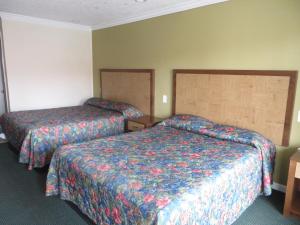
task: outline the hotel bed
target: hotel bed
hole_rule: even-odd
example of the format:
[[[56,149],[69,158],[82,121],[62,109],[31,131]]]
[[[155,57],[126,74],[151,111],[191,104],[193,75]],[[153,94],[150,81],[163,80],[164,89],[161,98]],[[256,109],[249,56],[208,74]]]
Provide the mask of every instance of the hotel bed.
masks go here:
[[[186,70],[182,78],[177,72],[174,78],[174,99],[173,106],[174,114],[193,111],[197,116],[187,115],[178,115],[166,120],[152,128],[141,131],[62,147],[55,152],[50,165],[47,180],[46,196],[59,195],[61,199],[71,201],[76,205],[97,224],[225,224],[232,224],[239,216],[255,199],[260,194],[270,195],[275,155],[275,145],[268,139],[257,132],[229,125],[212,122],[198,115],[206,110],[195,110],[196,105],[181,107],[183,103],[191,103],[196,99],[197,93],[193,88],[197,89],[197,83],[194,79],[186,75]],[[186,94],[184,99],[180,98],[178,94],[187,90],[192,94]],[[285,101],[293,102],[293,95],[289,94]],[[185,78],[193,80],[188,87]],[[277,140],[275,136],[271,136],[273,142]],[[270,117],[268,123],[273,122]],[[184,89],[181,84],[185,85]]]
[[[55,152],[49,170],[47,181],[47,195],[59,195],[61,199],[67,200],[74,203],[97,224],[231,224],[255,199],[262,191],[268,196],[271,192],[271,178],[275,153],[275,148],[273,144],[256,133],[231,127],[215,125],[209,128],[204,126],[198,130],[189,125],[189,116],[183,116],[184,120],[174,118],[166,121],[156,127],[139,132],[73,145],[67,145]],[[173,126],[176,120],[181,126]],[[183,125],[185,120],[188,125]]]
[[[152,102],[153,94],[153,89],[152,85],[154,77],[153,70],[111,69],[102,69],[100,74],[101,76],[101,96],[105,99],[93,98],[86,101],[84,105],[80,106],[58,108],[39,110],[21,111],[4,114],[1,118],[1,127],[11,145],[19,151],[19,162],[28,164],[29,169],[38,167],[42,167],[49,164],[54,150],[60,146],[72,143],[76,143],[113,135],[117,135],[124,132],[124,119],[140,117],[144,114],[152,115],[153,110]],[[128,93],[128,87],[132,82],[136,82],[136,88],[134,92]],[[141,96],[137,98],[132,97],[133,94]],[[118,91],[110,88],[112,84]],[[115,81],[122,80],[122,84]]]

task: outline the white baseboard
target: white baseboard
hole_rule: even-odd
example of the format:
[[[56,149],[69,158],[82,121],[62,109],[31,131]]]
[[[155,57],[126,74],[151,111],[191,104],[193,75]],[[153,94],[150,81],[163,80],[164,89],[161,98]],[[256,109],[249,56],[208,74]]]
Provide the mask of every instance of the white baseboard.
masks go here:
[[[275,182],[272,184],[272,189],[285,193],[286,191],[286,186]]]

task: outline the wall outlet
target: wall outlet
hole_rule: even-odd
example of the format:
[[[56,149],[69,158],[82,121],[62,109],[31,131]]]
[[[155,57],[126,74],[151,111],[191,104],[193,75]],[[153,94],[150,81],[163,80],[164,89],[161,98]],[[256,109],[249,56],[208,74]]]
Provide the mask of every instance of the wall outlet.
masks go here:
[[[167,95],[163,95],[163,103],[167,103],[168,102],[168,98]]]
[[[300,124],[300,109],[298,112],[298,117],[297,122],[299,122]]]

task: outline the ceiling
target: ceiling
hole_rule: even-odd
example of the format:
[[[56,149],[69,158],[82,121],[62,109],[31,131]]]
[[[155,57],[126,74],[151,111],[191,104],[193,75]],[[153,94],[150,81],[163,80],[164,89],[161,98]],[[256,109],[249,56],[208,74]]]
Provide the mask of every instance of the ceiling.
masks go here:
[[[103,28],[132,22],[154,17],[186,10],[207,5],[225,1],[226,0],[147,0],[143,3],[139,3],[134,0],[47,0],[0,0],[0,11],[6,13],[51,20],[70,23],[83,25],[91,27],[95,29]]]

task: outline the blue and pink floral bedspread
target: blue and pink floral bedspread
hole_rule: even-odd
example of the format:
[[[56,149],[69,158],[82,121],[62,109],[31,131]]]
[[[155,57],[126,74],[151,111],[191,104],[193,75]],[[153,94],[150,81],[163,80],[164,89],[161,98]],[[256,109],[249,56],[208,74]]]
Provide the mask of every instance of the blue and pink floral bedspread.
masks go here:
[[[19,162],[24,163],[28,163],[29,169],[36,167],[42,167],[49,164],[54,150],[60,146],[71,143],[81,142],[103,137],[120,134],[124,131],[124,119],[121,113],[107,110],[87,105],[82,106],[68,107],[40,110],[22,111],[9,113],[4,115],[1,122],[3,130],[9,142],[16,148],[20,150]]]
[[[0,118],[0,122],[2,130],[5,134],[8,140],[16,149],[20,150],[19,162],[29,164],[28,168],[42,167],[50,163],[53,152],[59,147],[66,144],[82,142],[113,135],[117,135],[124,132],[124,119],[141,117],[144,114],[130,104],[106,100],[99,98],[90,98],[81,106],[66,107],[38,110],[21,111],[6,113]]]
[[[256,133],[237,128],[213,124],[198,124],[192,123],[193,127],[184,123],[173,123],[167,120],[156,127],[137,132],[76,144],[64,146],[58,149],[53,156],[48,173],[46,196],[59,195],[61,199],[68,200],[74,203],[97,224],[159,224],[163,225],[174,224],[232,224],[239,216],[255,199],[262,192],[266,195],[271,194],[271,182],[275,153],[275,147],[271,142]]]

